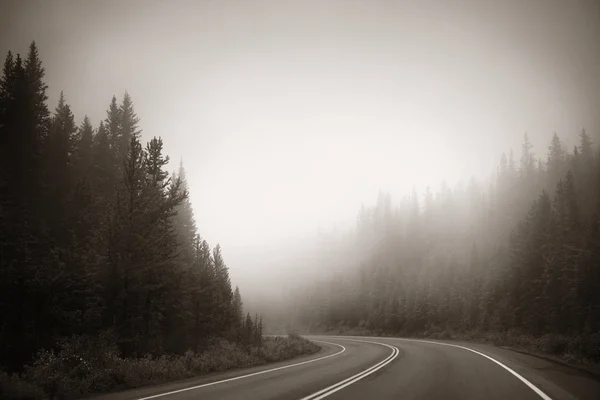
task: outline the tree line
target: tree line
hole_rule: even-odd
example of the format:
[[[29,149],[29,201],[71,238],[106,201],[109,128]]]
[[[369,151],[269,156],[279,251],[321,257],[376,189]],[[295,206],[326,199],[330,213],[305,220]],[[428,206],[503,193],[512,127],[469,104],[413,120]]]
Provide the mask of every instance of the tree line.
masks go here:
[[[74,335],[111,335],[123,356],[130,357],[148,354],[182,353],[189,349],[200,351],[216,336],[244,343],[260,343],[263,321],[244,317],[242,299],[238,287],[233,290],[220,245],[212,247],[197,234],[183,164],[174,175],[166,171],[170,158],[163,153],[163,139],[154,137],[144,145],[141,140],[141,130],[131,97],[126,92],[120,102],[114,95],[108,106],[105,119],[95,128],[86,115],[78,126],[63,92],[53,113],[48,109],[44,70],[36,45],[32,42],[25,59],[8,51],[0,82],[0,366],[18,372],[42,349],[52,349],[58,339]]]
[[[426,335],[435,332],[501,332],[539,337],[549,334],[578,338],[593,338],[600,344],[600,230],[600,154],[590,135],[583,129],[579,135],[579,144],[569,151],[556,133],[552,137],[546,159],[535,157],[528,136],[524,136],[519,160],[512,153],[502,155],[498,169],[489,183],[473,181],[451,188],[444,184],[436,194],[428,188],[421,197],[415,191],[394,206],[388,194],[381,192],[375,207],[363,207],[359,212],[356,231],[338,253],[347,252],[360,261],[355,266],[330,274],[329,278],[311,288],[311,296],[302,295],[294,312],[294,321],[297,325],[314,330],[363,327],[372,331],[411,335]],[[600,359],[600,352],[589,347],[587,352]]]

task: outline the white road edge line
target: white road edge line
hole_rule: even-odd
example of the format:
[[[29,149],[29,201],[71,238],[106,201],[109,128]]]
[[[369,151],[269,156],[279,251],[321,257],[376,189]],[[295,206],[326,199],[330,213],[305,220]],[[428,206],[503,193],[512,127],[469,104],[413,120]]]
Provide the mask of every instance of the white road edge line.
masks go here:
[[[525,378],[515,371],[509,367],[497,360],[485,354],[467,347],[458,345],[440,342],[417,339],[400,338],[388,337],[373,337],[379,339],[390,339],[395,340],[406,341],[421,342],[458,348],[472,352],[486,358],[500,366],[506,370],[514,376],[520,380],[544,400],[553,400],[551,398]],[[341,338],[333,336],[331,337],[337,338]]]
[[[246,378],[271,372],[284,369],[306,364],[322,360],[336,356],[346,351],[346,349],[343,345],[319,340],[311,340],[315,342],[324,343],[337,346],[343,348],[340,351],[329,355],[297,363],[261,371],[249,374],[212,382],[163,393],[136,399],[139,400],[147,400],[170,395],[178,393],[210,386],[233,381]]]
[[[537,394],[544,400],[552,400],[552,399],[528,380],[512,369],[499,361],[483,353],[464,346],[438,342],[422,340],[406,339],[399,339],[402,340],[407,340],[420,342],[429,343],[454,347],[462,349],[467,350],[474,353],[486,358],[500,366],[509,372],[513,375],[520,380]]]
[[[345,340],[376,344],[381,345],[392,349],[392,353],[385,359],[367,369],[326,388],[303,398],[300,400],[320,400],[360,380],[384,367],[393,361],[399,354],[399,350],[395,346],[391,346],[387,344],[371,341],[351,339],[343,338],[339,339]]]

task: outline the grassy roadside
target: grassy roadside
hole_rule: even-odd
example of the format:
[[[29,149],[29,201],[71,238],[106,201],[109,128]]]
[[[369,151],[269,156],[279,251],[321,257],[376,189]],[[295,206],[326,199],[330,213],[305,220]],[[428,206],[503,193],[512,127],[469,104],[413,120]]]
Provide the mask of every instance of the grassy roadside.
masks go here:
[[[425,331],[420,334],[409,335],[399,332],[386,332],[370,330],[364,327],[340,327],[319,330],[319,333],[328,334],[364,336],[380,336],[416,338],[423,339],[454,340],[492,345],[558,362],[600,377],[600,332],[584,336],[574,336],[555,334],[545,334],[538,337],[522,334],[516,331],[512,330],[503,333],[478,331],[462,332],[453,332],[446,330]]]
[[[0,398],[8,400],[69,399],[156,384],[239,368],[251,367],[288,359],[317,352],[321,347],[296,335],[290,335],[286,337],[264,337],[262,346],[247,347],[223,340],[216,341],[205,351],[199,354],[189,351],[184,356],[168,356],[127,359],[120,357],[113,346],[103,343],[91,343],[80,338],[73,338],[60,344],[58,352],[42,352],[34,364],[28,367],[21,376],[9,375],[0,370]]]

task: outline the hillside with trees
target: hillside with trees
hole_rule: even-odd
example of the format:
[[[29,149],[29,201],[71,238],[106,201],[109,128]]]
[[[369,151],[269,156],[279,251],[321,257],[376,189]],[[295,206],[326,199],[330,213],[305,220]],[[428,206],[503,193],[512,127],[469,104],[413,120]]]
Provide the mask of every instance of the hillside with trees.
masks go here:
[[[263,340],[261,318],[245,315],[239,288],[233,289],[220,245],[212,247],[197,233],[183,164],[175,175],[168,172],[169,157],[163,153],[163,139],[155,137],[143,145],[139,119],[127,91],[120,101],[114,95],[108,106],[105,119],[95,127],[86,115],[78,125],[63,92],[53,112],[49,111],[43,65],[33,42],[25,59],[9,52],[5,59],[0,85],[0,364],[0,398],[10,398],[9,386],[23,377],[50,395],[65,398],[78,397],[86,393],[134,386],[235,367],[253,365],[315,351],[315,346],[299,339]],[[161,373],[132,377],[140,359],[164,367]],[[191,362],[184,371],[174,370],[179,355]],[[221,355],[198,360],[199,355],[212,353]]]
[[[436,194],[428,188],[421,197],[415,191],[395,205],[388,194],[381,192],[375,207],[364,207],[359,212],[356,231],[348,239],[338,240],[339,246],[330,252],[330,259],[340,255],[358,262],[349,262],[342,273],[338,267],[327,273],[318,285],[307,285],[304,292],[292,300],[293,317],[286,322],[297,329],[312,332],[355,332],[433,337],[490,338],[499,343],[519,343],[545,352],[600,361],[600,154],[589,133],[582,129],[578,138],[579,144],[569,151],[556,133],[553,137],[546,157],[535,158],[528,136],[524,136],[520,155],[503,154],[493,180],[483,183],[471,180],[469,184],[451,188],[444,184]],[[326,262],[321,269],[327,271],[332,269]]]

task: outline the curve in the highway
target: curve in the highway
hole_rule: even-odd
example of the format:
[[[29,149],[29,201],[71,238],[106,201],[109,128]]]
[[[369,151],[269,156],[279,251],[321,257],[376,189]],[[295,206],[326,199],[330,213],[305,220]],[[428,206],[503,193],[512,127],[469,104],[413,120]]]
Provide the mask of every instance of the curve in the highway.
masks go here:
[[[383,368],[392,362],[399,354],[399,350],[397,347],[388,345],[384,343],[374,342],[374,341],[351,339],[341,339],[344,340],[349,340],[357,342],[370,343],[385,346],[391,349],[392,353],[387,358],[371,367],[367,369],[328,387],[301,399],[302,400],[320,400],[333,394],[351,385]]]
[[[480,344],[383,337],[320,336],[307,336],[311,340],[320,341],[323,349],[317,354],[275,364],[190,379],[158,386],[143,388],[102,396],[101,400],[147,400],[163,397],[170,400],[202,399],[243,400],[251,399],[272,400],[362,400],[366,398],[416,400],[496,400],[512,398],[522,400],[600,400],[600,382],[552,362],[489,345]]]
[[[312,400],[322,398],[338,391],[383,368],[396,358],[399,352],[394,346],[370,340],[350,339],[316,339],[329,354],[299,362],[293,362],[273,368],[252,369],[237,373],[221,374],[221,378],[214,377],[198,377],[194,383],[175,383],[159,387],[139,389],[104,397],[102,399],[119,400],[147,400],[159,398],[174,400],[194,399],[200,397],[207,399],[245,400],[250,399],[282,399],[297,400],[308,396]]]
[[[490,361],[507,371],[523,383],[537,395],[535,398],[545,400],[554,400],[528,380],[513,369],[494,358],[481,352],[465,346],[454,344],[428,340],[401,338],[379,337],[372,337],[372,338],[389,342],[416,343],[438,346],[444,346],[470,352]],[[361,338],[363,337],[345,336],[331,336],[331,338],[339,339],[354,338]],[[448,382],[448,388],[455,386],[455,382]],[[445,393],[446,397],[455,390],[453,389]],[[471,380],[476,380],[475,376],[471,376]],[[457,383],[463,380],[456,380]],[[480,365],[482,363],[476,363],[476,365]],[[409,353],[412,351],[408,348]],[[460,356],[454,358],[462,358]],[[439,386],[442,382],[438,382]],[[526,397],[518,397],[522,399]],[[383,380],[378,383],[381,384]]]
[[[405,400],[474,400],[479,399],[562,400],[600,400],[600,379],[592,374],[586,374],[562,364],[534,356],[516,352],[509,349],[478,343],[465,343],[389,337],[335,336],[321,336],[307,336],[310,339],[367,338],[399,347],[403,356],[383,370],[372,379],[364,379],[343,392],[332,394],[327,400],[348,400],[369,398],[386,399],[401,398]]]
[[[241,379],[243,379],[284,369],[298,366],[319,361],[337,356],[346,351],[346,347],[342,345],[321,340],[314,340],[315,342],[324,343],[331,345],[340,347],[342,349],[338,352],[317,358],[269,369],[225,379],[193,386],[145,397],[140,398],[137,400],[148,400],[171,395],[187,391],[194,390],[209,386],[221,384]]]

